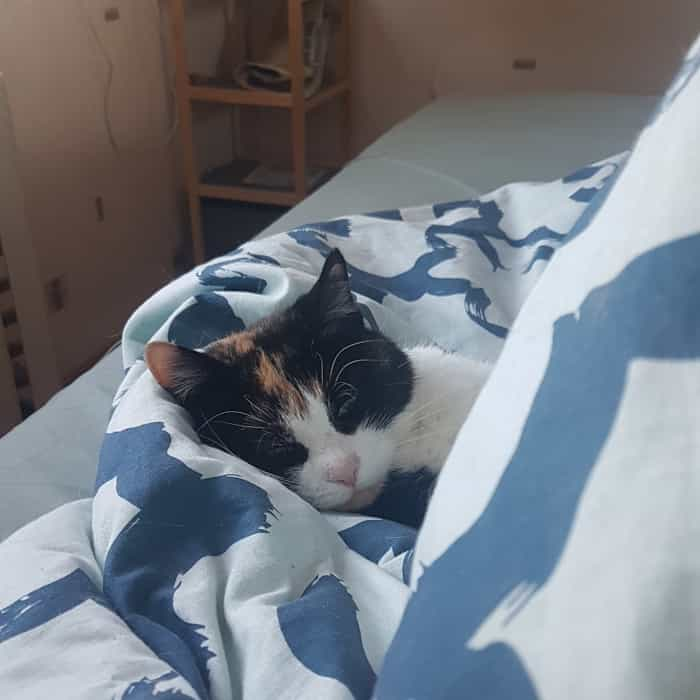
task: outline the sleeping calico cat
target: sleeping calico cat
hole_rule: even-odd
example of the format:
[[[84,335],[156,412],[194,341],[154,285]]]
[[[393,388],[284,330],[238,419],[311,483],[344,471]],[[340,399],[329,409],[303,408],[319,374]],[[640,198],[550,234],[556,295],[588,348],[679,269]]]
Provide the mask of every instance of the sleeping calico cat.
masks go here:
[[[190,413],[202,441],[229,452],[279,479],[319,509],[357,510],[371,504],[380,493],[390,470],[414,471],[423,468],[439,471],[490,370],[489,365],[426,346],[404,351],[378,331],[368,330],[352,295],[345,260],[337,249],[328,256],[323,271],[312,289],[287,309],[262,320],[246,330],[226,337],[197,352],[163,342],[151,342],[146,349],[146,362],[156,380]]]

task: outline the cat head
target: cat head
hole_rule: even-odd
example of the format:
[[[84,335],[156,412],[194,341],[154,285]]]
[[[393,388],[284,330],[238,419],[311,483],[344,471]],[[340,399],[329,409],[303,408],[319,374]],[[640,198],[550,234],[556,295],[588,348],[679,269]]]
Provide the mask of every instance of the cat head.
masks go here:
[[[383,487],[396,447],[395,420],[411,399],[414,380],[409,359],[399,347],[379,332],[366,329],[360,310],[352,294],[345,260],[337,249],[329,255],[319,278],[310,291],[287,309],[259,321],[247,329],[214,342],[200,352],[161,342],[148,344],[145,359],[155,379],[190,413],[201,439],[208,444],[230,452],[281,480],[318,508],[358,508],[370,503]]]

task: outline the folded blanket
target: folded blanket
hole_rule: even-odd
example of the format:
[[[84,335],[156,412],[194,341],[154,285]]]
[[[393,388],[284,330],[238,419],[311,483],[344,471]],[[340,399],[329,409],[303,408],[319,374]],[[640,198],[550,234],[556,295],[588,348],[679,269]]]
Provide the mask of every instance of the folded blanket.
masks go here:
[[[548,184],[512,184],[480,199],[351,217],[310,225],[239,249],[188,274],[152,296],[127,324],[123,341],[126,373],[104,441],[94,499],[70,504],[29,525],[0,545],[0,696],[11,698],[357,698],[555,698],[690,697],[698,650],[691,624],[699,564],[688,556],[690,537],[700,526],[689,500],[699,494],[689,466],[700,451],[696,431],[700,386],[697,299],[700,294],[700,210],[691,174],[700,172],[698,51],[694,52],[626,166],[619,155]],[[403,344],[430,341],[483,360],[501,358],[440,479],[416,548],[416,530],[425,509],[425,480],[392,484],[371,515],[320,513],[276,481],[227,453],[201,444],[187,416],[152,379],[141,358],[148,340],[169,340],[195,349],[247,325],[307,291],[331,248],[342,248],[367,321]],[[537,283],[561,242],[567,243]]]

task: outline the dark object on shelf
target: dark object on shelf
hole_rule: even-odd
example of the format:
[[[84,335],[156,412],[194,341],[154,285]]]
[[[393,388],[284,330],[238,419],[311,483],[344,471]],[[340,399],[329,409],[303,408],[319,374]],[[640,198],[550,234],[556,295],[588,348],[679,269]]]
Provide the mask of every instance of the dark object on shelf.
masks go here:
[[[240,245],[255,237],[288,211],[287,207],[255,204],[217,199],[202,198],[202,219],[206,245],[206,254],[208,258],[215,257],[228,253]]]

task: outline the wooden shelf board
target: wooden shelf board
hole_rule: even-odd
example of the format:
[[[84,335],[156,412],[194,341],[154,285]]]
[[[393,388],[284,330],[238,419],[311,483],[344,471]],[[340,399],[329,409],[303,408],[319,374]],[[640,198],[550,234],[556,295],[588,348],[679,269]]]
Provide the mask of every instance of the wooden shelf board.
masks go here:
[[[275,188],[256,186],[245,184],[246,177],[259,165],[258,161],[243,159],[238,159],[210,170],[203,174],[198,186],[198,196],[230,200],[290,207],[302,201],[304,197],[291,188]],[[338,170],[329,168],[327,173],[316,182],[313,187],[309,187],[307,194],[317,189],[327,182]]]
[[[226,104],[284,108],[291,108],[292,104],[291,96],[287,93],[279,93],[271,91],[257,91],[229,88],[189,85],[189,98],[194,101],[220,103]]]
[[[320,92],[305,102],[305,106],[306,112],[310,112],[316,109],[320,106],[332,100],[349,92],[350,90],[350,84],[348,80],[344,80],[322,89]]]
[[[189,97],[191,101],[229,104],[233,105],[254,106],[291,109],[293,105],[292,96],[288,93],[279,93],[271,91],[257,91],[232,88],[197,85],[189,85]],[[349,92],[350,88],[349,81],[344,80],[326,87],[311,98],[305,101],[305,112],[313,111],[325,103]]]
[[[292,207],[301,200],[294,192],[289,191],[271,190],[239,186],[200,184],[199,189],[200,196],[218,199],[223,199],[264,204],[269,204]]]

